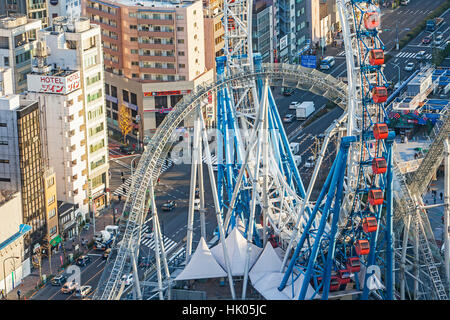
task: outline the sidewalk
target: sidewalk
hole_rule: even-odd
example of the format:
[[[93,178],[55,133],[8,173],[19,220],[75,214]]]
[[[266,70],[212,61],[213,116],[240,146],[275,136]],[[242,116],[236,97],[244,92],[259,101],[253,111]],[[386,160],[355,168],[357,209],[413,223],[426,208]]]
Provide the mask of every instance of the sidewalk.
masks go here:
[[[32,298],[39,290],[36,289],[39,282],[39,269],[32,266],[31,273],[26,278],[22,279],[22,283],[9,292],[7,299],[10,300],[18,300],[17,290],[21,290],[21,300],[26,300]],[[44,257],[42,261],[41,274],[47,276],[47,283],[40,288],[43,288],[47,285],[51,285],[48,280],[51,274],[54,276],[63,272],[61,265],[61,261],[64,257],[63,248],[58,251],[54,251],[51,257],[51,268],[48,257]],[[81,246],[81,239],[87,239],[88,243],[92,241],[94,233],[93,225],[92,222],[88,230],[84,229],[80,232],[80,235],[70,240],[65,241],[64,245],[66,258],[68,258],[69,254],[75,254],[74,247],[78,244],[80,249],[78,252],[84,254],[89,251],[87,246]],[[96,232],[103,230],[105,226],[113,224],[113,208],[117,206],[118,212],[116,216],[116,222],[122,213],[123,201],[119,204],[114,200],[109,207],[102,210],[95,219],[95,228]]]

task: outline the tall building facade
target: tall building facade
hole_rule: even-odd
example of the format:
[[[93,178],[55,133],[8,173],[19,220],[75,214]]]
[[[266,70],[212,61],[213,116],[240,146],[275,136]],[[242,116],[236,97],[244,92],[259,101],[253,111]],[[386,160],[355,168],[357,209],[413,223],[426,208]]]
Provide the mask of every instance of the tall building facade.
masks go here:
[[[61,174],[61,170],[66,170],[63,176],[70,180],[62,184],[58,191],[67,190],[62,200],[78,204],[85,216],[87,208],[99,210],[109,202],[109,180],[108,171],[109,167],[107,129],[105,101],[103,62],[101,35],[100,27],[95,24],[91,24],[88,18],[69,19],[65,17],[53,18],[53,25],[38,32],[38,39],[45,43],[49,53],[46,62],[47,68],[37,69],[30,76],[29,89],[44,100],[48,115],[47,122],[47,134],[49,141],[54,138],[54,144],[58,143],[58,147],[54,146],[49,148],[49,157],[58,152],[57,148],[66,148],[59,157],[63,157],[67,167],[63,169],[58,165],[55,170],[59,181]],[[55,118],[52,110],[60,115],[63,119]],[[57,129],[57,124],[65,127]],[[54,137],[51,132],[55,133]]]
[[[215,71],[215,58],[224,55],[224,47],[225,43],[224,38],[225,32],[222,21],[223,19],[223,0],[204,0],[203,3],[204,28],[205,50],[205,66],[207,70],[214,69]]]
[[[13,71],[13,75],[14,89],[15,93],[20,93],[26,90],[26,77],[29,72],[31,72],[31,65],[32,51],[36,43],[37,31],[41,28],[42,24],[40,20],[34,20],[28,19],[25,15],[20,14],[16,15],[11,15],[7,17],[0,17],[0,67],[6,68],[11,67]]]
[[[201,83],[214,81],[214,70],[206,68],[205,51],[215,51],[214,42],[205,43],[204,29],[203,6],[201,1],[158,2],[145,0],[137,2],[126,0],[88,0],[83,3],[83,15],[88,17],[102,28],[102,38],[104,53],[106,101],[108,122],[111,128],[120,131],[119,121],[122,113],[127,112],[130,116],[130,125],[134,127],[130,134],[140,140],[145,136],[151,136],[167,114],[180,99]],[[212,121],[215,117],[212,98],[207,108],[206,117]],[[204,49],[208,43],[212,47]]]
[[[273,48],[274,40],[273,12],[272,0],[261,0],[253,2],[252,27],[252,33],[253,37],[252,38],[253,52],[260,52],[263,62],[273,62],[274,58],[274,46]]]
[[[46,42],[39,42],[36,52],[36,64],[33,68],[33,72],[28,75],[28,85],[27,98],[39,101],[41,110],[43,127],[43,143],[47,152],[44,156],[44,161],[54,168],[57,182],[57,196],[58,200],[74,204],[83,214],[89,211],[87,191],[82,188],[86,188],[88,181],[88,173],[86,149],[86,130],[87,126],[85,121],[84,102],[80,71],[76,70],[63,70],[56,64],[47,64],[47,57]],[[105,141],[101,140],[100,146],[104,146]],[[103,105],[99,108],[103,111]]]
[[[280,62],[288,62],[293,63],[297,59],[299,51],[304,47],[310,38],[310,21],[307,17],[307,7],[312,0],[276,0],[276,22],[275,26],[277,38],[276,60]]]
[[[0,15],[9,15],[15,13],[20,13],[26,15],[30,19],[39,19],[44,27],[48,26],[49,21],[49,17],[47,7],[47,0],[2,0],[0,3]]]

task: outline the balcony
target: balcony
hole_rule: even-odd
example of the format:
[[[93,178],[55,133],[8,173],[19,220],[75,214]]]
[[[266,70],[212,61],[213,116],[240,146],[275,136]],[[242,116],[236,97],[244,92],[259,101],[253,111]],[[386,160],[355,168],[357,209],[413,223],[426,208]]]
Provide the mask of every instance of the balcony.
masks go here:
[[[173,37],[174,31],[163,31],[139,30],[138,32],[138,36],[158,37],[164,38],[167,37]]]
[[[171,56],[153,55],[140,55],[140,60],[144,61],[163,62],[168,62],[175,63],[176,61],[176,60],[175,56]]]
[[[139,48],[146,49],[152,49],[169,50],[175,50],[175,46],[172,42],[172,44],[157,44],[147,43],[141,42],[143,43],[139,43]]]

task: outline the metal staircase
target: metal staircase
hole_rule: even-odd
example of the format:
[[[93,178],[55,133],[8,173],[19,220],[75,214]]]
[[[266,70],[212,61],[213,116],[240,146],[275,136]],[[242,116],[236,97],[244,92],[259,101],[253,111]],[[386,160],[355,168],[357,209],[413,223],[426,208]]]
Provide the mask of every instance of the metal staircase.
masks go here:
[[[447,115],[438,133],[435,137],[430,147],[428,152],[416,171],[412,174],[408,182],[408,186],[413,194],[422,195],[426,191],[427,187],[440,164],[441,164],[444,157],[444,146],[443,141],[449,136],[450,132],[450,120]]]
[[[408,215],[412,215],[413,220],[412,220],[415,225],[415,230],[419,239],[419,248],[424,258],[424,262],[427,268],[431,280],[433,284],[436,297],[440,300],[447,300],[447,295],[432,253],[425,228],[423,224],[421,213],[419,208],[411,196],[411,192],[405,180],[404,176],[400,171],[396,163],[393,167],[394,177],[395,181],[398,182],[400,188],[400,192],[395,192],[395,201],[397,205],[397,218],[402,218],[405,222]]]

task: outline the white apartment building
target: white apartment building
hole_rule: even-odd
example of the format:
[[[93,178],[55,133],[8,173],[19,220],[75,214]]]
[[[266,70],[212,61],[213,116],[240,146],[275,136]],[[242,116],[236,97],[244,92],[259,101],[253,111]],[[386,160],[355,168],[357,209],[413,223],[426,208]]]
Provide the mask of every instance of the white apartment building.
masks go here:
[[[14,93],[20,93],[26,89],[26,76],[31,70],[31,52],[35,43],[37,30],[41,29],[42,24],[41,20],[32,20],[21,14],[13,14],[9,16],[0,18],[0,67],[6,68],[11,67],[13,71]]]
[[[81,167],[83,158],[80,162],[81,166],[77,167],[82,153],[81,148],[85,149],[87,165],[87,181],[79,192],[85,191],[87,196],[83,204],[87,205],[91,197],[92,203],[88,206],[97,210],[103,208],[108,201],[109,183],[108,169],[109,169],[107,130],[105,111],[103,63],[100,26],[90,23],[89,19],[85,18],[69,19],[65,17],[53,18],[53,25],[38,32],[38,39],[46,43],[48,55],[47,64],[67,72],[66,77],[79,74],[80,89],[70,93],[68,97],[60,98],[59,103],[74,103],[70,106],[73,117],[69,116],[70,121],[67,125],[65,134],[70,137],[72,145],[62,146],[71,148],[73,160],[77,160],[75,165],[78,171]],[[83,114],[84,123],[82,123],[81,117],[75,116]],[[82,139],[80,131],[84,130],[84,136]],[[82,179],[77,172],[77,180]],[[69,73],[73,70],[79,73]],[[81,151],[76,151],[79,147]]]
[[[71,17],[76,18],[80,17],[81,13],[81,4],[82,0],[47,0],[47,4],[49,20],[49,25],[52,25],[52,19],[61,16],[67,16]]]
[[[86,137],[83,96],[80,71],[74,70],[62,70],[46,63],[47,54],[44,42],[39,42],[37,48],[37,64],[27,78],[28,86],[27,98],[39,101],[42,119],[42,137],[44,149],[48,153],[43,155],[48,166],[53,167],[56,175],[57,195],[58,200],[74,204],[78,206],[77,210],[87,214],[89,209],[87,192],[82,187],[87,185],[88,177],[87,172]]]

